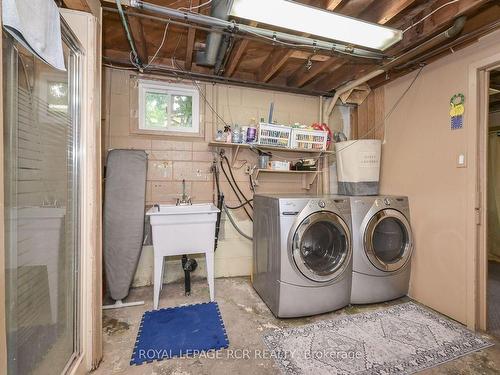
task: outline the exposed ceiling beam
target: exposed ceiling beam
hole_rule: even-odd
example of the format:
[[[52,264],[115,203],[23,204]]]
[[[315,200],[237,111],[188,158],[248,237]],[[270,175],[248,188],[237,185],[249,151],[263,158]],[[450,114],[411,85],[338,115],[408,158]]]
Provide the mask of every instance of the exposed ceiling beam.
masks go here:
[[[445,6],[414,27],[411,26],[416,24],[420,20],[445,4],[449,3],[449,0],[440,0],[435,2],[416,18],[409,20],[400,27],[404,30],[410,27],[405,33],[402,41],[393,46],[390,51],[400,51],[418,43],[422,40],[443,29],[449,25],[457,18],[491,1],[492,0],[462,0]]]
[[[148,55],[147,46],[147,42],[145,36],[142,19],[137,17],[129,17],[128,19],[132,35],[136,44],[137,50],[139,57],[140,61],[142,61],[145,65],[147,62]]]
[[[308,70],[306,69],[305,65],[303,65],[294,71],[287,80],[287,85],[301,87],[312,81],[314,79],[320,74],[331,68],[335,70],[344,64],[347,60],[336,57],[332,57],[328,60],[320,63],[313,63],[312,67]],[[351,8],[353,2],[355,7],[348,11],[352,13],[356,8],[357,12],[353,14],[356,15],[364,10],[363,5],[367,5],[372,1],[359,1],[357,0],[353,1],[349,1]],[[343,5],[347,5],[348,2],[336,1],[337,2],[331,1],[327,4],[327,10],[329,6],[332,7],[332,10]],[[392,1],[380,1],[377,3],[392,3]],[[368,11],[372,7],[368,7],[364,12]]]
[[[377,1],[371,6],[366,9],[360,14],[359,18],[364,19],[368,19],[372,22],[381,24],[385,24],[391,20],[409,7],[415,4],[418,0],[397,0],[395,1]]]
[[[350,0],[348,1],[344,1],[337,7],[336,7],[335,11],[343,15],[354,17],[357,17],[362,11],[366,9],[375,2],[392,2],[392,0]]]
[[[67,8],[80,11],[91,13],[96,17],[100,18],[100,11],[101,5],[99,0],[63,0],[63,3]]]
[[[213,75],[209,68],[193,65],[193,69],[189,72],[182,69],[177,69],[172,67],[170,58],[157,58],[154,63],[147,72],[149,74],[156,74],[162,76],[173,76],[177,78],[202,80],[206,82],[239,85],[240,86],[256,88],[315,96],[326,95],[329,93],[323,92],[317,92],[305,89],[295,88],[290,88],[284,85],[259,82],[257,82],[248,76],[234,77],[226,77]],[[124,51],[108,49],[103,50],[103,61],[114,64],[114,65],[131,67],[128,53]],[[185,62],[178,60],[176,61],[182,66]]]
[[[231,77],[234,73],[248,45],[249,41],[248,39],[241,39],[232,50],[224,71],[224,76]],[[258,22],[253,21],[248,24],[251,26],[257,26]]]
[[[193,55],[195,43],[196,33],[196,29],[194,28],[189,28],[188,32],[187,41],[186,51],[185,62],[185,68],[186,70],[190,70],[192,66],[193,59]],[[199,0],[192,0],[191,5],[193,7],[197,7],[199,4]],[[191,11],[198,12],[198,8],[196,8]]]
[[[262,65],[257,74],[257,80],[263,82],[267,82],[273,77],[292,55],[293,50],[287,49],[282,48],[273,50]]]
[[[295,50],[291,56],[289,57],[302,60],[308,60],[310,57],[311,61],[325,61],[329,60],[331,56],[327,55],[319,54],[315,54],[311,55],[311,52],[308,52],[299,50]]]
[[[225,68],[224,72],[224,76],[229,77],[233,75],[246,49],[248,45],[249,41],[248,39],[243,39],[238,41],[230,56]]]
[[[261,69],[257,72],[257,80],[263,82],[267,82],[273,78],[274,76],[288,60],[293,54],[293,49],[286,49],[280,48],[278,49],[274,49],[269,55],[264,62]],[[309,5],[313,2],[311,0],[302,1],[303,5]],[[310,34],[302,34],[302,36],[308,37]]]
[[[345,61],[340,58],[331,58],[326,61],[320,62],[314,62],[309,70],[304,64],[287,78],[287,85],[292,86],[301,87],[311,81],[317,76],[321,73],[328,69],[334,70],[339,67],[343,65]]]
[[[333,11],[343,3],[345,3],[348,1],[344,0],[327,0],[325,6],[326,10]]]
[[[439,46],[423,54],[416,62],[424,62],[427,64],[431,63],[451,53],[456,52],[476,42],[480,37],[500,28],[500,4],[485,7],[468,19],[461,34],[458,38],[447,43]],[[416,63],[408,66],[406,69],[399,69],[391,71],[386,75],[379,76],[372,79],[368,82],[371,88],[375,88],[394,80],[401,76],[409,73],[414,70],[419,68],[419,64]]]
[[[404,34],[403,42],[396,44],[394,53],[398,54],[410,45],[417,46],[430,37],[440,31],[444,30],[454,19],[471,11],[489,2],[489,0],[461,0],[442,9],[426,19],[418,25],[414,27]],[[349,74],[338,74],[332,75],[328,78],[322,80],[313,85],[314,89],[319,90],[332,91],[344,83],[360,77],[370,70],[370,67],[365,66],[359,68],[355,71],[351,70]],[[434,3],[433,7],[427,10],[426,14],[428,14],[448,1],[441,0]],[[410,21],[410,25],[419,21],[425,14],[418,18]]]
[[[353,65],[343,64],[337,68],[333,74],[330,74],[313,84],[312,87],[326,87],[330,88],[326,91],[331,91],[339,86],[344,83],[354,80],[356,77],[364,75],[369,70],[374,69],[372,65],[366,64],[362,65]]]
[[[193,60],[193,56],[195,41],[196,33],[196,29],[192,28],[190,28],[188,32],[187,41],[186,53],[185,60],[185,69],[189,70],[192,66]]]

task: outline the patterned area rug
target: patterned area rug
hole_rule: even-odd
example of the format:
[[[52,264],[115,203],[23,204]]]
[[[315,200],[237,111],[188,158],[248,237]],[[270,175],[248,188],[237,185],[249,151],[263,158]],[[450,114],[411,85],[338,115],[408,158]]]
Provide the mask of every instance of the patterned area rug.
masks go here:
[[[277,331],[264,336],[264,341],[285,374],[411,374],[443,363],[480,349],[494,345],[486,337],[471,331],[460,324],[414,303],[410,302],[380,310],[345,316],[296,328]]]

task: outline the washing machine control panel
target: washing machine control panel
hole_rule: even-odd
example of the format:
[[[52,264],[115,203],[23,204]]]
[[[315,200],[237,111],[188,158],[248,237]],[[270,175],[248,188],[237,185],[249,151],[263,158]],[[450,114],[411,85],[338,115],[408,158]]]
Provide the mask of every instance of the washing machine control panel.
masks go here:
[[[308,206],[314,210],[322,209],[321,210],[339,211],[343,213],[350,212],[350,203],[348,199],[314,199],[309,202]]]

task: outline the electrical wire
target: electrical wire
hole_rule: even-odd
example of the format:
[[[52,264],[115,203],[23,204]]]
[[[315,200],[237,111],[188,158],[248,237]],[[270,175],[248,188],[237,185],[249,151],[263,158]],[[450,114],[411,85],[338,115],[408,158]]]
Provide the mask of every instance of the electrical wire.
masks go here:
[[[108,63],[102,63],[102,66],[108,67],[113,69],[122,70],[136,71],[137,69],[134,64],[134,68],[128,67],[124,67],[115,65]]]
[[[170,23],[167,23],[165,27],[162,40],[160,44],[160,45],[151,59],[146,66],[143,67],[143,69],[147,69],[153,62],[156,58],[159,52],[163,46],[166,40],[166,38],[168,34],[168,30]]]
[[[145,66],[141,66],[139,65],[133,60],[132,51],[129,52],[129,58],[130,62],[137,70],[142,71],[148,68],[149,68],[156,58],[159,52],[163,46],[166,40],[168,33],[170,22],[167,22],[167,23],[164,30],[162,39],[160,45],[152,57]]]
[[[230,126],[219,114],[208,100],[205,94],[196,80],[188,76],[187,79],[189,79],[196,87],[199,93],[202,97],[205,103],[216,116],[225,126]],[[180,70],[185,73],[189,73],[179,65],[176,60],[176,56],[172,56],[172,64],[179,70]]]
[[[247,239],[251,241],[253,241],[253,238],[244,233],[237,225],[230,213],[228,208],[224,203],[223,206],[224,211],[229,219],[234,228],[236,229],[238,233]]]
[[[185,7],[176,8],[179,10],[183,10],[192,11],[192,10],[201,8],[212,3],[212,0],[210,0],[206,2],[197,6],[190,6],[189,8]],[[192,5],[192,2],[191,3]]]
[[[388,120],[397,107],[415,83],[420,75],[425,65],[422,65],[415,76],[412,80],[408,86],[401,95],[396,101],[395,103],[384,117],[384,119],[376,126],[365,133],[360,137],[356,140],[339,150],[334,150],[335,154],[348,148],[352,146],[361,140],[366,136],[372,133],[381,128],[385,128],[386,124],[386,120]]]
[[[402,31],[403,35],[405,33],[412,28],[416,26],[424,21],[428,18],[432,16],[432,15],[445,7],[458,2],[461,0],[452,0],[440,6],[434,10],[430,13],[419,20]]]

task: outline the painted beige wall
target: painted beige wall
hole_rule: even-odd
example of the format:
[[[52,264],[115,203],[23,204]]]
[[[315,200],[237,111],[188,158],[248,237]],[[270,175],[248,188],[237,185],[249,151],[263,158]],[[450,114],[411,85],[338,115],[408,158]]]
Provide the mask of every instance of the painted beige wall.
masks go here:
[[[410,197],[411,219],[415,241],[415,252],[413,257],[410,296],[423,303],[463,323],[467,323],[467,306],[468,300],[467,259],[475,259],[471,254],[476,249],[467,247],[468,218],[475,214],[465,203],[471,199],[467,194],[470,185],[475,183],[475,177],[465,168],[457,168],[458,154],[465,153],[469,159],[476,155],[467,155],[468,149],[472,149],[471,142],[477,122],[467,121],[462,130],[450,131],[449,104],[451,96],[459,92],[467,94],[469,66],[498,52],[500,41],[500,31],[486,36],[476,43],[425,67],[415,84],[386,123],[386,134],[382,153],[381,192],[385,194],[404,194]],[[385,85],[385,108],[386,114],[415,76],[415,72]]]
[[[144,149],[149,155],[146,206],[148,207],[156,203],[172,204],[182,191],[182,179],[186,180],[187,191],[193,198],[193,202],[213,202],[216,193],[214,182],[210,170],[215,150],[208,145],[216,128],[223,129],[223,123],[213,112],[200,96],[200,109],[201,121],[204,132],[202,138],[192,138],[168,136],[133,134],[137,107],[134,80],[136,76],[134,72],[105,68],[103,81],[103,158],[109,149],[118,148]],[[223,85],[201,84],[201,89],[212,106],[227,123],[248,124],[252,118],[267,118],[270,102],[275,102],[275,119],[280,123],[288,124],[297,122],[311,124],[318,121],[319,111],[319,98]],[[252,254],[251,242],[243,238],[234,230],[229,222],[223,219],[220,240],[215,259],[215,271],[216,277],[247,275],[251,274]],[[290,175],[266,175],[259,178],[258,193],[270,192],[315,193],[321,184],[315,183],[309,191],[302,188],[301,177]],[[252,196],[249,185],[249,176],[244,172],[247,165],[256,165],[256,154],[246,149],[239,153],[233,171],[237,181],[248,198]],[[152,246],[144,246],[133,286],[147,285],[151,284],[153,265]],[[174,259],[167,264],[166,281],[171,281],[183,277],[179,259]],[[238,202],[221,172],[221,187],[226,196],[227,203],[235,206]],[[237,210],[236,215],[238,223],[246,233],[252,234],[252,224],[241,210]],[[205,276],[204,259],[199,259],[200,269],[196,271],[196,275]],[[281,153],[280,157],[295,158],[303,156],[296,153]],[[227,156],[231,161],[232,155],[231,149],[226,148]],[[161,78],[167,82],[179,83],[173,79]]]

